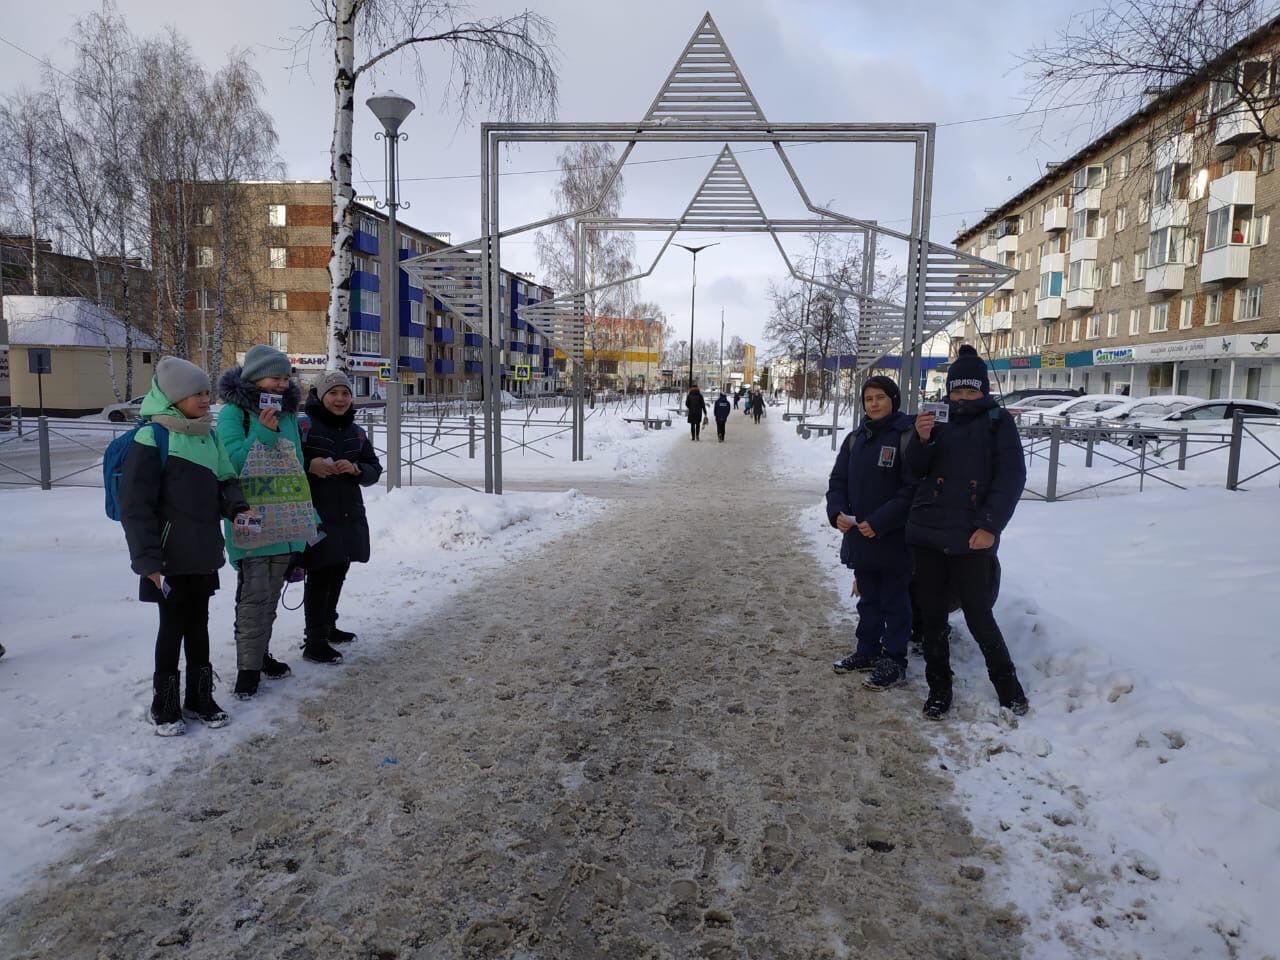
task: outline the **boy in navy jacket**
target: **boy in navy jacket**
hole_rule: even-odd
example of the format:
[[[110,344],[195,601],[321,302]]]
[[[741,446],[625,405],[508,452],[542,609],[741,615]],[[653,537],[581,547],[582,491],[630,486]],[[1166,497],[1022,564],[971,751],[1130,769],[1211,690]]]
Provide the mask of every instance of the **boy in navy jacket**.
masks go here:
[[[859,595],[856,651],[833,664],[836,672],[870,671],[863,684],[872,690],[885,690],[905,682],[911,617],[910,597],[911,558],[904,531],[914,488],[904,468],[902,453],[905,438],[913,432],[913,419],[899,411],[900,393],[896,383],[886,376],[871,377],[861,390],[865,418],[843,443],[830,476],[826,500],[829,522],[844,533],[840,561],[853,569]]]
[[[918,479],[907,525],[907,541],[914,548],[915,594],[924,618],[923,646],[929,692],[924,708],[925,717],[939,721],[951,707],[952,691],[947,622],[949,593],[959,594],[965,621],[985,657],[988,674],[1001,704],[1019,715],[1027,713],[1028,703],[993,612],[995,561],[1000,535],[1012,517],[1027,478],[1021,443],[1014,419],[990,397],[987,367],[972,346],[963,344],[947,375],[949,422],[939,424],[932,413],[919,414],[906,453],[908,469]]]

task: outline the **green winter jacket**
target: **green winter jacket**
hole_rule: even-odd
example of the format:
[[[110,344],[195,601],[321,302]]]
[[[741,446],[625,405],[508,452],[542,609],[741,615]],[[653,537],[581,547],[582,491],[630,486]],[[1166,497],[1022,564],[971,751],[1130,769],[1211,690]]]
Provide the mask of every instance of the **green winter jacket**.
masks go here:
[[[187,419],[161,392],[154,382],[142,405],[140,415],[168,429],[168,459],[162,468],[153,428],[147,425],[138,431],[125,459],[120,486],[121,516],[134,572],[146,577],[156,571],[167,575],[212,573],[225,564],[219,518],[230,518],[247,509],[233,465],[212,431],[211,421]]]
[[[218,438],[225,449],[237,476],[243,468],[254,440],[272,446],[282,437],[293,443],[300,467],[304,462],[297,415],[293,412],[280,412],[278,433],[261,426],[256,410],[248,415],[249,427],[247,434],[244,427],[246,409],[229,401],[220,412],[217,424]],[[231,524],[228,520],[225,526],[226,550],[233,566],[237,566],[242,557],[262,557],[303,552],[307,545],[305,541],[281,542],[262,545],[249,550],[238,548],[233,541]]]

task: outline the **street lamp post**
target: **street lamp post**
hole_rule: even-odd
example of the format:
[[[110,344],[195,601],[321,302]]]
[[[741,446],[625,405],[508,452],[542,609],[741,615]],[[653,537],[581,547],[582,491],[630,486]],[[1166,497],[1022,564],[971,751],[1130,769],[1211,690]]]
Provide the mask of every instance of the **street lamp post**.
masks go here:
[[[650,425],[649,420],[650,409],[649,405],[650,383],[650,368],[652,341],[651,328],[654,317],[644,317],[643,321],[646,335],[646,369],[644,382],[645,400],[644,416],[645,420],[645,429],[648,430]]]
[[[383,282],[390,284],[390,334],[389,347],[392,377],[387,393],[387,490],[401,487],[401,423],[399,357],[399,268],[398,243],[396,233],[398,208],[409,205],[398,200],[397,154],[399,141],[407,136],[399,133],[400,126],[415,108],[415,103],[389,90],[386,94],[369,98],[366,103],[382,125],[384,131],[374,136],[386,140],[386,208],[388,212],[388,234],[383,255]]]
[[[694,364],[694,331],[696,300],[696,259],[698,252],[719,244],[717,242],[695,247],[678,244],[673,244],[691,253],[693,258],[692,265],[691,308],[690,326],[689,367],[688,382],[687,386],[690,390],[694,382],[693,368]]]

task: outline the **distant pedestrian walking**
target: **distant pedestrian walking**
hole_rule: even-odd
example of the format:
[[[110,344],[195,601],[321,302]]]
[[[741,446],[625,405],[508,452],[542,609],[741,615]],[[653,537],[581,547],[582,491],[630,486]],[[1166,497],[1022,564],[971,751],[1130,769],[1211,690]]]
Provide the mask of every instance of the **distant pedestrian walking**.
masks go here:
[[[707,417],[707,407],[706,402],[697,385],[693,383],[686,397],[685,404],[688,414],[688,420],[691,430],[691,440],[700,441],[700,429]]]
[[[731,412],[731,406],[728,398],[722,391],[715,401],[713,411],[716,424],[718,439],[719,442],[724,442],[726,433],[726,424]]]
[[[968,629],[978,644],[1001,706],[1025,715],[1029,704],[993,612],[998,567],[996,561],[1000,534],[1011,519],[1026,481],[1026,472],[1020,439],[1014,419],[989,396],[988,369],[972,346],[964,345],[947,372],[949,422],[939,424],[932,413],[919,414],[906,454],[908,470],[919,479],[908,521],[907,541],[915,548],[915,594],[921,604],[924,623],[923,645],[929,694],[924,706],[925,718],[940,720],[952,706],[952,688],[947,621],[949,595],[957,592]]]
[[[764,413],[764,400],[761,391],[753,391],[750,400],[749,407],[755,423],[759,423]]]
[[[855,652],[834,663],[835,672],[870,671],[863,684],[872,690],[885,690],[905,682],[911,618],[910,596],[911,558],[904,533],[914,489],[903,463],[902,449],[913,430],[913,419],[900,411],[899,386],[887,376],[871,377],[861,391],[865,415],[860,426],[846,437],[831,473],[826,497],[829,522],[843,533],[840,557],[844,564],[853,569],[859,597]]]

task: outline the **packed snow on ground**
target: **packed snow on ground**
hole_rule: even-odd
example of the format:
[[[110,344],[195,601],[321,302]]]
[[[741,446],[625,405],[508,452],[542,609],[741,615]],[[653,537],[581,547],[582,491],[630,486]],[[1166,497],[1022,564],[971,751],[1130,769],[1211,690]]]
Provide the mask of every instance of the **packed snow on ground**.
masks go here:
[[[1003,586],[996,612],[1033,707],[1024,719],[1001,715],[975,645],[955,615],[956,705],[946,723],[926,725],[978,831],[1002,846],[1005,861],[993,871],[1008,898],[1027,916],[1034,957],[1276,957],[1280,940],[1280,743],[1280,650],[1275,641],[1274,585],[1280,575],[1280,493],[1275,470],[1235,493],[1225,490],[1226,451],[1214,451],[1164,474],[1187,490],[1126,478],[1063,503],[1022,502],[1002,541]],[[809,477],[816,501],[801,521],[843,598],[841,616],[851,620],[850,573],[838,565],[838,539],[818,503],[834,460],[828,440],[802,440],[778,417],[772,421],[789,482]],[[1067,450],[1061,479],[1079,486],[1125,472],[1115,464],[1085,469],[1083,450]],[[898,696],[905,711],[917,716],[925,692],[920,661],[914,660],[911,686],[885,695],[853,687],[851,696]],[[1274,460],[1254,446],[1244,458],[1258,470]],[[1044,464],[1034,463],[1031,484],[1043,483]]]

